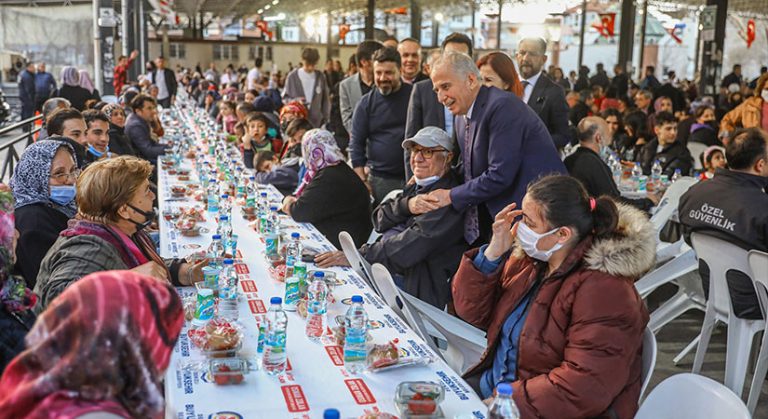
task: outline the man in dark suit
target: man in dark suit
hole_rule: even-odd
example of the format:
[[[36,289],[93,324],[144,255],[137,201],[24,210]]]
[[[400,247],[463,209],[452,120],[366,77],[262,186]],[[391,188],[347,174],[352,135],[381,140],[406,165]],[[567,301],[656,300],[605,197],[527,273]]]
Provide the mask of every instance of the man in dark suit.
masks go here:
[[[558,149],[562,148],[571,141],[571,137],[568,125],[568,107],[566,102],[563,88],[555,83],[546,75],[541,72],[547,60],[546,49],[546,42],[540,38],[526,38],[520,41],[516,55],[524,90],[523,101],[528,104],[541,119],[548,130],[554,143]]]
[[[425,212],[450,205],[459,212],[465,212],[464,238],[471,244],[487,242],[490,237],[492,220],[501,209],[513,201],[520,205],[528,183],[542,175],[552,173],[566,173],[565,168],[544,125],[534,112],[513,94],[496,88],[483,86],[479,80],[480,72],[469,56],[458,53],[445,53],[434,65],[431,76],[439,100],[456,118],[455,132],[461,152],[462,166],[459,171],[464,175],[464,184],[451,189],[439,189],[426,196],[418,196],[412,207],[417,212]]]
[[[438,102],[437,96],[433,89],[431,78],[414,84],[409,103],[406,123],[405,138],[413,138],[423,127],[434,126],[442,129],[452,136],[453,131],[453,115],[443,105]],[[471,39],[462,33],[452,33],[443,40],[441,47],[442,52],[457,52],[466,54],[472,58],[473,50]],[[406,182],[412,176],[409,153],[406,149],[404,160],[406,171]]]

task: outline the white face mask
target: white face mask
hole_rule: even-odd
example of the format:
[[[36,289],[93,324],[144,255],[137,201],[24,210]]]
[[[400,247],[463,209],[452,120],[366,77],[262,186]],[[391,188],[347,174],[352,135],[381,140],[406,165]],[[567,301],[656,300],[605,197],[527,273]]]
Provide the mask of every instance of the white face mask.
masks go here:
[[[537,247],[539,240],[544,237],[554,233],[559,230],[559,227],[542,234],[537,233],[532,230],[524,223],[520,221],[517,231],[517,240],[522,248],[529,257],[545,262],[547,262],[551,257],[553,253],[562,248],[562,243],[556,243],[550,250],[539,250]]]
[[[761,96],[764,101],[768,102],[768,90],[764,90],[761,92]]]
[[[416,184],[421,187],[427,187],[433,184],[439,180],[441,178],[438,176],[432,176],[422,179],[415,177],[414,178]]]

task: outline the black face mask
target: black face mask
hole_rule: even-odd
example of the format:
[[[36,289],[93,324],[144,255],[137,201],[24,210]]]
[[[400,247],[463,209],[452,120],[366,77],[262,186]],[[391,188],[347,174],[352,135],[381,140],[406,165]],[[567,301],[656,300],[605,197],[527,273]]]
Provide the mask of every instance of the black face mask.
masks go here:
[[[130,204],[126,204],[131,208],[145,217],[145,222],[139,223],[131,219],[127,220],[131,222],[136,225],[138,231],[142,230],[147,227],[152,223],[156,216],[156,212],[154,208],[149,211],[145,211],[138,208]]]

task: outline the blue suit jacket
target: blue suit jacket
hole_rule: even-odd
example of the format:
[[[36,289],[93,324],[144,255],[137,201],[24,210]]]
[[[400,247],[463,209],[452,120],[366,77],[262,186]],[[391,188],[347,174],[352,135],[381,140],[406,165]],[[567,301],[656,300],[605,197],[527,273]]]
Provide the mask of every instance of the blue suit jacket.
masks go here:
[[[546,127],[534,111],[512,93],[482,86],[475,101],[470,122],[471,148],[465,151],[464,135],[466,125],[464,116],[455,117],[455,127],[463,165],[470,164],[471,176],[461,185],[452,189],[450,194],[453,207],[462,212],[471,206],[485,204],[492,217],[507,205],[515,201],[520,206],[528,184],[542,175],[554,173],[563,174],[567,173]]]

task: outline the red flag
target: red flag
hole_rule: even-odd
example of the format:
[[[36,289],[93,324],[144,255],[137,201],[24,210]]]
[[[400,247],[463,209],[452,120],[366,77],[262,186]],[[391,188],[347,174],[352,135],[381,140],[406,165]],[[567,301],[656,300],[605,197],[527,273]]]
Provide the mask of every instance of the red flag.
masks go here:
[[[615,31],[615,21],[616,13],[599,13],[600,23],[593,23],[592,27],[596,29],[603,37],[610,38],[614,37]]]
[[[747,47],[750,48],[756,37],[756,30],[755,21],[751,18],[747,23],[747,30],[746,39]]]

